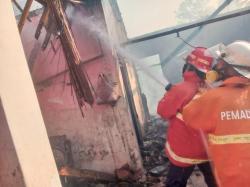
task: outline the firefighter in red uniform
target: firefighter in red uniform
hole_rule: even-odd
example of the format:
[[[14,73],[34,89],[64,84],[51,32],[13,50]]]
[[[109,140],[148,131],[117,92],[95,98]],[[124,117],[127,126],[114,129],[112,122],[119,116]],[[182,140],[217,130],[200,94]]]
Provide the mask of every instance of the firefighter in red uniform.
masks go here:
[[[224,80],[222,85],[217,88],[209,90],[199,98],[194,100],[184,108],[183,115],[183,119],[187,125],[196,129],[200,129],[207,135],[209,152],[213,162],[217,182],[220,187],[250,187],[250,179],[249,175],[250,169],[250,80],[248,79],[250,72],[250,43],[243,41],[237,41],[227,46],[221,44],[213,48],[218,60],[214,67],[215,72],[208,76],[220,80]]]
[[[183,120],[179,118],[180,113],[185,105],[191,101],[199,91],[199,90],[204,84],[205,73],[210,70],[213,60],[212,56],[205,55],[206,48],[197,47],[186,57],[186,63],[183,69],[183,75],[184,81],[171,87],[159,102],[157,112],[162,118],[169,121],[169,127],[167,131],[166,153],[170,161],[170,167],[167,178],[167,187],[186,187],[187,181],[191,174],[196,164],[203,173],[208,187],[212,187],[216,186],[214,178],[210,167],[205,149],[199,132],[188,127],[184,124]]]

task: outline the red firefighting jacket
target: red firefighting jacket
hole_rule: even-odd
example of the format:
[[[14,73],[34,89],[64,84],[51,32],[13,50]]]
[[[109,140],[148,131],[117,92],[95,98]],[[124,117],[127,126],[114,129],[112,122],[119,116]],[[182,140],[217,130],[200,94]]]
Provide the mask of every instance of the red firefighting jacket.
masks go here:
[[[222,86],[207,92],[198,99],[193,101],[184,108],[183,117],[187,125],[196,129],[200,129],[208,134],[208,144],[210,155],[214,163],[215,174],[217,178],[218,185],[221,187],[250,187],[250,175],[249,177],[250,169],[250,82],[248,79],[241,77],[233,77],[226,80]]]
[[[200,78],[193,72],[185,72],[183,78],[184,76],[184,81],[178,84],[173,86],[164,96],[158,103],[157,113],[164,119],[169,120],[169,126],[167,132],[166,153],[171,162],[175,165],[182,167],[186,167],[195,164],[201,163],[207,161],[207,155],[203,145],[202,139],[199,132],[185,125],[183,121],[177,117],[178,113],[182,112],[183,107],[192,100],[192,99],[196,94],[201,83]]]

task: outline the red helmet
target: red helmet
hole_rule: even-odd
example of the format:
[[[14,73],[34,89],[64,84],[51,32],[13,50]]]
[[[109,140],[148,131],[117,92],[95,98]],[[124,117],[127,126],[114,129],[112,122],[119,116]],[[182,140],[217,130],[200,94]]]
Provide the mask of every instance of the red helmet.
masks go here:
[[[186,62],[192,65],[200,71],[205,73],[211,70],[214,58],[207,52],[206,48],[202,47],[197,47],[189,54],[188,55],[186,59]]]

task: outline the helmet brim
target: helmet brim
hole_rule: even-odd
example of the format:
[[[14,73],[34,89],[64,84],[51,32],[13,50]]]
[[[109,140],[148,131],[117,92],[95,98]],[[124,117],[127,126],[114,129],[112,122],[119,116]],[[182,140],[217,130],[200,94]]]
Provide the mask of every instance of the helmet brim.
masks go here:
[[[250,78],[250,71],[240,68],[233,66],[233,64],[231,64],[232,66],[237,72],[245,77]]]

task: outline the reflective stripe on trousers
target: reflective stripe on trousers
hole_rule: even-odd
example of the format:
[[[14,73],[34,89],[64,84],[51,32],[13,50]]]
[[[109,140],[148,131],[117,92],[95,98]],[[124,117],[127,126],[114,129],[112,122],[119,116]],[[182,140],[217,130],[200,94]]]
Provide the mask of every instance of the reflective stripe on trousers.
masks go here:
[[[250,143],[250,134],[245,134],[229,135],[219,135],[209,134],[208,137],[210,143],[213,144],[228,144],[245,143]]]
[[[209,161],[208,160],[202,159],[193,159],[177,156],[179,155],[176,155],[170,147],[170,146],[168,142],[166,142],[165,146],[170,156],[175,160],[179,162],[180,162],[188,164],[199,164],[205,162]]]

